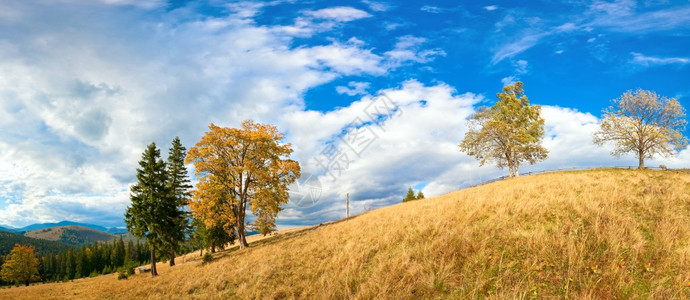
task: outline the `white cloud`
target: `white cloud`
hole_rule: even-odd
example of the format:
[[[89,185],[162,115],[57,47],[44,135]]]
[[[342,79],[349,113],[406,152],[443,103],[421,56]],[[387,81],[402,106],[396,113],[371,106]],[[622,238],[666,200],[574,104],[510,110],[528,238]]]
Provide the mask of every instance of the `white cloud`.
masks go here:
[[[98,4],[84,6],[47,2],[37,6],[24,1],[8,2],[16,19],[0,14],[0,30],[6,38],[0,42],[0,125],[0,224],[24,225],[40,221],[58,221],[68,218],[78,221],[89,221],[111,226],[121,224],[124,207],[129,203],[128,189],[133,180],[137,163],[145,146],[154,140],[165,156],[171,140],[177,135],[188,148],[199,139],[211,121],[221,126],[236,126],[244,119],[276,123],[296,140],[302,139],[279,122],[284,116],[304,110],[303,96],[307,90],[342,76],[383,75],[392,67],[408,62],[424,61],[434,56],[418,45],[405,57],[390,57],[383,48],[376,53],[359,40],[351,39],[345,42],[330,40],[314,45],[294,45],[294,35],[280,25],[257,26],[251,18],[259,13],[260,7],[238,3],[230,7],[230,15],[212,17],[197,15],[192,8],[157,14],[142,13],[138,8],[112,10],[114,5]],[[310,12],[315,17],[343,21],[366,16],[360,11],[336,8]],[[335,28],[329,25],[319,29]]]
[[[391,7],[391,5],[387,3],[376,1],[366,0],[362,0],[362,3],[368,5],[371,10],[380,12],[389,10]]]
[[[421,7],[420,10],[423,11],[430,13],[434,13],[435,14],[440,13],[444,10],[436,6],[429,5],[425,5]]]
[[[385,52],[384,55],[388,60],[390,68],[395,68],[407,62],[421,63],[425,63],[435,59],[438,56],[445,56],[446,54],[443,50],[438,48],[421,50],[421,45],[425,43],[427,39],[408,35],[399,38],[393,50]]]
[[[511,75],[512,76],[508,76],[501,79],[501,81],[504,86],[512,84],[516,82],[517,81],[515,76]]]
[[[575,17],[567,16],[565,18],[555,17],[542,18],[538,16],[529,15],[524,10],[511,10],[504,17],[494,25],[497,34],[490,39],[495,40],[495,46],[490,50],[493,54],[490,64],[495,65],[506,59],[512,58],[540,44],[559,38],[565,38],[585,32],[618,32],[643,35],[648,33],[687,29],[687,25],[690,21],[690,6],[684,6],[654,10],[650,8],[643,10],[637,10],[638,3],[630,0],[620,0],[616,1],[596,1],[587,7]],[[591,54],[600,61],[607,61],[611,59],[605,42],[590,47]],[[590,38],[587,42],[591,44],[598,38]]]
[[[690,63],[690,58],[682,57],[662,57],[646,56],[640,53],[630,52],[633,57],[630,62],[634,64],[645,66],[671,65],[685,65]]]
[[[362,212],[366,206],[377,207],[399,202],[398,196],[403,194],[407,186],[430,180],[434,182],[440,174],[458,164],[473,164],[473,160],[458,151],[457,144],[463,133],[465,120],[473,111],[473,105],[480,101],[482,97],[471,94],[457,94],[453,88],[445,84],[426,86],[416,81],[407,81],[399,88],[383,90],[385,98],[366,96],[346,107],[327,113],[306,111],[287,116],[285,122],[293,134],[301,138],[293,144],[300,145],[297,151],[304,169],[314,174],[322,170],[316,161],[325,148],[324,141],[335,140],[338,149],[349,151],[350,164],[340,172],[334,171],[335,179],[324,173],[320,177],[324,192],[321,201],[314,207],[298,210],[293,208],[289,217],[304,220],[325,216],[329,219],[339,218],[345,204],[340,201],[349,191],[354,214]],[[374,137],[370,144],[357,154],[336,136],[353,121],[367,122],[372,103],[385,107],[383,99],[390,99],[397,108],[396,113],[380,125],[369,125],[360,135]],[[432,185],[423,192],[433,197],[442,191]],[[343,137],[346,141],[353,137],[354,131],[350,132]],[[457,178],[453,178],[456,190],[460,185]],[[358,144],[352,142],[356,150]],[[321,124],[314,129],[315,123]]]
[[[491,5],[483,7],[485,10],[489,11],[493,11],[498,9],[498,6],[494,5]]]
[[[534,46],[544,37],[548,35],[548,33],[525,33],[524,35],[511,42],[504,44],[500,45],[495,52],[492,58],[491,62],[495,65],[507,58],[511,58],[521,53]]]
[[[359,19],[371,17],[371,15],[365,11],[349,7],[340,6],[340,7],[327,8],[314,11],[305,11],[304,14],[315,18],[324,19],[328,19],[340,22],[347,22]]]
[[[367,93],[367,89],[369,88],[370,84],[371,83],[365,82],[358,82],[350,81],[347,86],[338,86],[336,87],[336,91],[340,94],[345,94],[349,96],[362,95],[368,94]]]
[[[604,28],[611,31],[618,32],[626,32],[638,34],[644,34],[649,32],[664,31],[686,26],[690,20],[690,6],[684,6],[667,9],[653,10],[648,10],[644,12],[636,12],[637,3],[630,0],[621,0],[612,2],[595,1],[586,13],[590,20],[585,24],[586,26]]]

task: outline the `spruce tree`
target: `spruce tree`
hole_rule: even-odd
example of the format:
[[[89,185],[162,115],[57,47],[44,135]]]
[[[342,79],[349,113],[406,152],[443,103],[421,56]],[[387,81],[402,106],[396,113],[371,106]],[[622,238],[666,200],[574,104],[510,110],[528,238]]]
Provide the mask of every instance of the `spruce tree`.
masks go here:
[[[421,190],[417,193],[416,199],[418,199],[416,200],[422,199],[426,198],[425,197]]]
[[[191,196],[189,189],[192,187],[188,178],[187,170],[185,166],[186,149],[181,143],[178,136],[172,142],[172,148],[169,149],[169,155],[167,161],[168,183],[168,188],[171,193],[170,198],[171,203],[170,214],[167,216],[170,222],[166,229],[164,241],[169,252],[169,258],[170,266],[175,266],[175,254],[181,244],[185,239],[185,234],[188,228],[188,214],[185,209],[188,200]]]
[[[156,263],[156,249],[163,249],[165,233],[171,222],[168,217],[171,213],[170,197],[171,193],[169,189],[168,180],[168,173],[166,169],[166,164],[160,158],[160,152],[157,148],[155,143],[151,143],[146,149],[142,155],[136,175],[138,182],[131,187],[131,192],[130,197],[132,204],[126,208],[125,219],[128,231],[138,238],[146,238],[147,243],[150,251],[151,271],[151,276],[157,276]]]
[[[403,202],[406,202],[411,201],[416,199],[415,196],[414,192],[411,186],[410,188],[409,186],[408,191],[406,195],[404,199],[403,197]]]

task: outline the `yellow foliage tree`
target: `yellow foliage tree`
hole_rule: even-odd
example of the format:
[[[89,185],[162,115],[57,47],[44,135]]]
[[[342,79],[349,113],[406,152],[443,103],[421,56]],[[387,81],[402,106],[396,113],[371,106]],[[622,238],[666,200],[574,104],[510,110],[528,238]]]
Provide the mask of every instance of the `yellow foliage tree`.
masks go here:
[[[6,282],[24,283],[27,287],[31,281],[37,281],[41,279],[38,276],[38,265],[39,263],[34,251],[35,250],[33,246],[25,246],[16,244],[9,254],[0,271],[0,276]]]
[[[495,162],[499,168],[508,167],[510,177],[519,176],[519,166],[524,162],[535,163],[548,157],[548,150],[541,146],[544,133],[544,120],[540,115],[541,109],[540,105],[530,105],[528,98],[524,95],[523,83],[518,81],[512,85],[504,86],[502,92],[497,94],[498,100],[492,107],[483,106],[478,108],[476,113],[470,116],[468,122],[468,131],[460,145],[460,149],[469,155],[474,156],[480,161],[480,166],[488,162]]]
[[[288,158],[293,151],[290,144],[281,144],[284,136],[274,125],[257,123],[248,120],[243,122],[241,128],[231,128],[219,127],[211,124],[208,131],[195,146],[190,149],[185,162],[194,164],[196,174],[199,179],[190,206],[195,217],[203,219],[207,228],[221,224],[231,234],[237,232],[240,248],[248,247],[245,236],[245,219],[248,208],[256,218],[252,224],[247,224],[264,235],[275,229],[275,219],[282,206],[288,202],[288,186],[301,176],[299,163]]]
[[[652,158],[654,154],[659,154],[665,157],[669,157],[686,146],[689,141],[682,134],[686,127],[685,111],[675,98],[661,97],[652,91],[639,89],[635,91],[628,91],[619,98],[612,100],[613,104],[603,111],[604,115],[598,130],[594,132],[594,143],[600,146],[609,141],[615,142],[615,147],[611,154],[618,156],[632,151],[638,158],[638,168],[644,168],[644,158]]]

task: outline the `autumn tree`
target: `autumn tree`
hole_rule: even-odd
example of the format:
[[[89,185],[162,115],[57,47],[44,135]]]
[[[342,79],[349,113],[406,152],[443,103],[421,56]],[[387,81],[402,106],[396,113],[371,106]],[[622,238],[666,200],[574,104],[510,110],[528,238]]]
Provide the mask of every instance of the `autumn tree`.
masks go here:
[[[125,219],[128,231],[138,238],[146,238],[150,250],[151,270],[151,276],[157,276],[155,250],[163,247],[165,233],[174,221],[168,218],[175,203],[170,201],[171,192],[168,183],[168,174],[165,163],[160,158],[160,152],[156,147],[156,143],[151,143],[143,153],[136,175],[138,182],[131,187],[131,206],[128,206],[125,215]]]
[[[639,89],[635,91],[627,91],[619,98],[612,100],[612,105],[603,110],[603,116],[599,129],[594,132],[594,143],[600,146],[610,141],[616,144],[611,154],[618,157],[623,154],[633,152],[639,160],[638,168],[644,168],[644,158],[651,158],[656,154],[666,157],[674,155],[676,151],[682,150],[687,144],[688,140],[683,134],[687,122],[685,118],[685,111],[678,101],[674,98],[661,97],[652,91]]]
[[[169,215],[167,216],[170,220],[170,225],[165,232],[164,241],[169,251],[169,262],[170,266],[175,266],[175,254],[184,240],[188,224],[188,214],[184,208],[187,204],[188,200],[191,196],[189,191],[192,187],[190,183],[185,165],[186,149],[181,143],[177,136],[172,142],[172,146],[169,150],[169,155],[167,159],[167,165],[168,179],[167,183],[172,203]]]
[[[24,283],[27,287],[31,281],[37,281],[41,279],[38,276],[38,270],[39,262],[34,251],[36,249],[32,246],[25,246],[16,244],[4,262],[0,271],[0,276],[4,282],[13,282],[16,284]]]
[[[547,158],[548,151],[541,144],[544,133],[544,119],[540,117],[541,109],[540,105],[530,105],[529,101],[524,92],[522,82],[517,82],[511,85],[504,86],[502,92],[497,94],[498,99],[494,105],[490,107],[482,106],[477,108],[477,112],[471,115],[467,123],[468,131],[460,144],[460,150],[478,159],[481,166],[488,162],[494,162],[500,168],[508,167],[510,177],[519,176],[519,166],[526,162],[533,164]]]
[[[294,182],[300,175],[299,163],[288,158],[292,151],[290,143],[283,144],[284,134],[279,132],[277,127],[248,120],[243,122],[241,128],[231,128],[219,127],[211,124],[208,131],[195,146],[190,149],[186,161],[193,164],[199,181],[193,194],[194,201],[190,202],[190,207],[195,215],[202,217],[208,227],[221,223],[226,230],[236,231],[241,249],[248,246],[245,236],[245,218],[248,209],[256,218],[250,225],[264,235],[275,229],[275,219],[282,206],[288,201],[288,185]],[[232,228],[227,224],[233,224]]]

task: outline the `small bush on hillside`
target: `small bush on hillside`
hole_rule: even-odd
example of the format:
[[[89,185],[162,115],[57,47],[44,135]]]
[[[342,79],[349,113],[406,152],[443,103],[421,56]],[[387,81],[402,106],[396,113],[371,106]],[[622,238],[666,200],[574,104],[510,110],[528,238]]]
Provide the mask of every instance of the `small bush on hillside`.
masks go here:
[[[202,258],[203,263],[208,263],[212,261],[213,259],[213,258],[211,254],[207,252]]]
[[[118,275],[118,280],[127,279],[128,279],[129,275],[127,271],[126,267],[121,267],[117,269]]]
[[[662,164],[658,167],[661,168],[663,170],[667,170],[667,166],[663,164]]]

